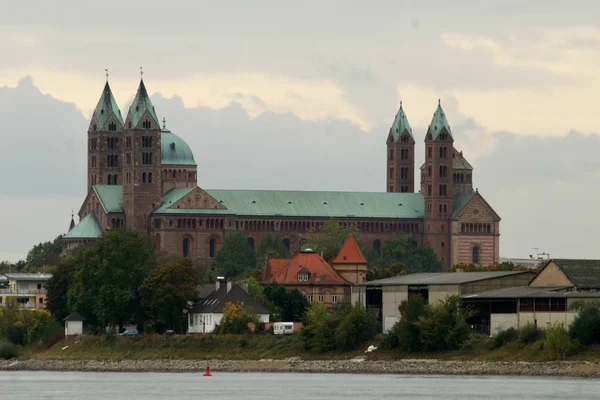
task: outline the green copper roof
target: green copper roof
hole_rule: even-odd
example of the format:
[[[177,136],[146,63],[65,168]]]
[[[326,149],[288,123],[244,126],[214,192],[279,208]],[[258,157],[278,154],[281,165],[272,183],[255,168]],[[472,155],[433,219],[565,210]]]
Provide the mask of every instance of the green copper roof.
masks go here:
[[[107,131],[108,127],[107,123],[113,114],[122,127],[124,125],[121,112],[114,98],[108,82],[106,82],[103,92],[94,111],[92,123],[96,123],[96,130],[101,131]]]
[[[75,224],[73,216],[72,215],[71,223],[70,221],[69,231],[71,231],[75,226]]]
[[[410,137],[414,139],[411,128],[405,113],[402,106],[402,101],[400,107],[396,115],[393,123],[391,127],[391,133],[395,142],[399,140],[400,136],[406,131]]]
[[[453,219],[458,216],[458,215],[471,200],[475,197],[476,193],[474,192],[468,192],[466,193],[462,193],[455,196],[453,200],[453,213],[451,217]]]
[[[94,185],[93,189],[97,196],[103,208],[106,213],[119,213],[123,212],[122,205],[122,185]]]
[[[450,126],[446,118],[445,112],[443,110],[440,103],[439,103],[428,129],[432,136],[432,139],[435,140],[441,131],[445,128],[448,134],[452,137]]]
[[[186,142],[178,136],[167,130],[163,130],[161,133],[161,164],[176,165],[196,165],[192,151]]]
[[[170,190],[162,197],[163,204],[153,213],[158,214],[218,214],[248,216],[316,217],[329,218],[333,217],[342,218],[393,218],[414,219],[423,218],[424,212],[424,204],[423,195],[416,193],[382,193],[362,192],[290,191],[248,190],[204,190],[211,196],[225,206],[227,210],[205,209],[176,209],[168,208],[194,188],[183,188]]]
[[[136,128],[142,117],[147,112],[157,126],[160,126],[159,121],[152,103],[145,87],[143,80],[141,80],[135,97],[131,105],[128,113],[127,120],[131,122],[133,128]]]
[[[90,213],[85,216],[81,221],[62,238],[67,239],[91,239],[99,237],[102,233],[102,231],[94,213]]]

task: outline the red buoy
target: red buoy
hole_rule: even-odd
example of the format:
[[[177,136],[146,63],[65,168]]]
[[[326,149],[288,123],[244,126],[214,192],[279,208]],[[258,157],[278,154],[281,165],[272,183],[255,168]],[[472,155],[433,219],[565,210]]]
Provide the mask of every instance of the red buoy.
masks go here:
[[[206,376],[211,376],[210,367],[211,366],[207,365],[206,369],[203,375]]]

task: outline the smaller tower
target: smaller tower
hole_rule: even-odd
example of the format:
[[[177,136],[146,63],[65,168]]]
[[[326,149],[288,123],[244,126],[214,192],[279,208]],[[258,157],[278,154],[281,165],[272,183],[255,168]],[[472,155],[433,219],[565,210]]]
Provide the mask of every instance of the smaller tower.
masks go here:
[[[347,281],[354,284],[359,284],[365,282],[368,269],[368,262],[364,256],[353,236],[349,235],[345,240],[340,250],[332,264],[333,268]]]
[[[387,142],[387,155],[386,188],[386,192],[406,192],[413,193],[415,188],[414,181],[415,170],[414,169],[414,152],[415,142],[413,137],[411,128],[401,103],[389,132]]]
[[[431,246],[442,263],[444,269],[449,268],[451,260],[450,225],[450,218],[453,212],[453,139],[450,127],[440,101],[427,131],[425,142],[425,162],[423,174],[423,194],[425,201],[425,215],[424,219],[425,243]]]
[[[124,148],[125,160],[123,168],[123,207],[125,211],[126,227],[137,231],[146,234],[150,228],[148,224],[149,216],[153,210],[160,202],[162,193],[161,162],[161,127],[154,108],[142,79],[125,121],[125,143]]]
[[[122,175],[121,171],[123,158],[122,145],[122,133],[124,126],[122,116],[112,93],[108,80],[108,73],[106,73],[107,79],[103,91],[92,116],[88,131],[88,191],[91,186],[98,184],[118,185],[122,183]]]

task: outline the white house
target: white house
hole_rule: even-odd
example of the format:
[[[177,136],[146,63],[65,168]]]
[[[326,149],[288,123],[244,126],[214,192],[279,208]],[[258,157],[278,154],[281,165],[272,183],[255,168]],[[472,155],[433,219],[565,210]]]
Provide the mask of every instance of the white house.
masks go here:
[[[209,333],[214,331],[216,325],[220,324],[223,314],[223,308],[228,303],[237,303],[247,309],[251,312],[259,315],[260,321],[265,323],[269,322],[270,314],[269,310],[264,306],[258,302],[251,296],[239,285],[228,282],[217,281],[213,292],[194,306],[190,311],[188,317],[188,333]]]
[[[80,335],[83,333],[83,321],[86,319],[79,314],[75,312],[70,314],[64,319],[65,323],[65,336],[69,336]]]

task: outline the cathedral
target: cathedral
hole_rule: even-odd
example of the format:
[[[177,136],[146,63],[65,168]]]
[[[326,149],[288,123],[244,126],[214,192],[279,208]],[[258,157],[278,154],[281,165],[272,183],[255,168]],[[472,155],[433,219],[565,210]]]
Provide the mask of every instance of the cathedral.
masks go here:
[[[196,265],[208,265],[223,243],[226,234],[240,232],[247,237],[249,246],[254,247],[267,235],[277,235],[293,254],[300,250],[306,231],[334,218],[343,225],[353,224],[359,228],[362,242],[380,252],[383,241],[400,233],[410,234],[417,243],[431,246],[446,269],[457,263],[492,265],[499,263],[499,216],[473,186],[473,168],[460,151],[455,149],[453,135],[445,113],[439,103],[424,137],[425,162],[420,168],[420,190],[415,193],[415,138],[401,103],[387,136],[385,192],[358,192],[206,189],[197,186],[197,167],[192,150],[184,140],[166,128],[164,120],[160,120],[142,79],[134,99],[124,120],[107,80],[90,122],[87,145],[88,160],[87,195],[78,213],[79,223],[73,221],[63,241],[64,254],[93,241],[105,231],[113,229],[130,229],[140,232],[155,250],[178,254],[192,259]]]

